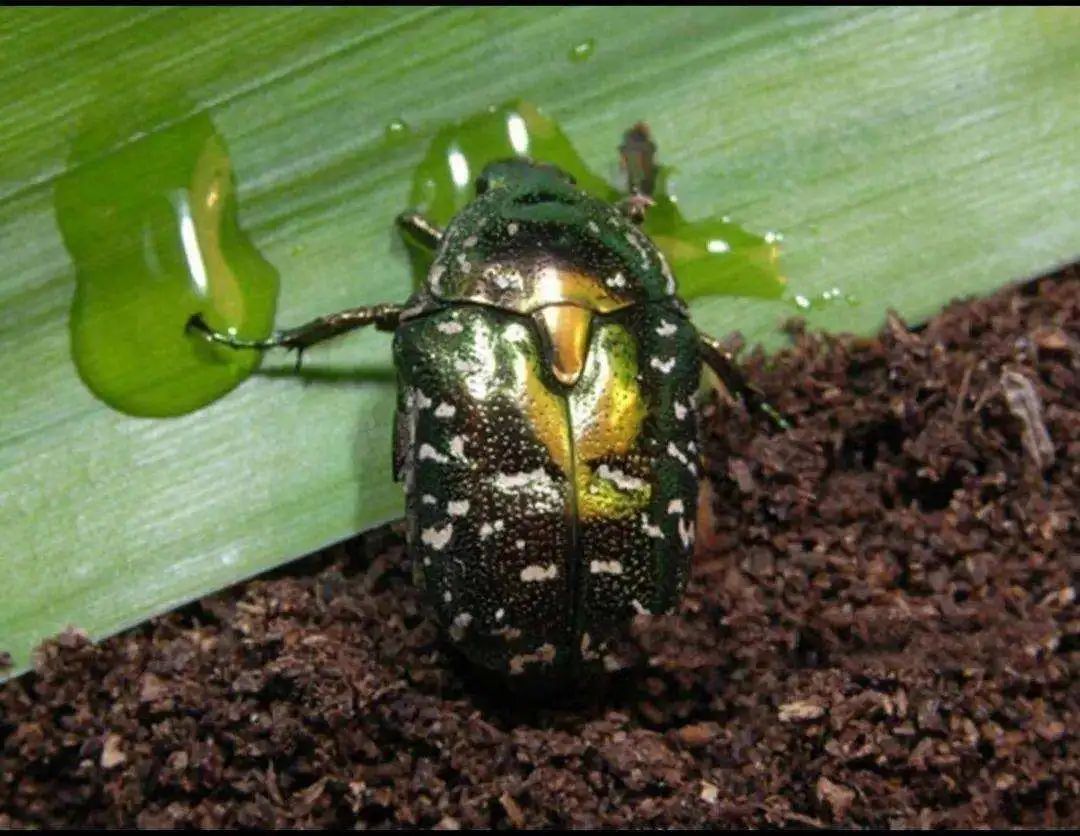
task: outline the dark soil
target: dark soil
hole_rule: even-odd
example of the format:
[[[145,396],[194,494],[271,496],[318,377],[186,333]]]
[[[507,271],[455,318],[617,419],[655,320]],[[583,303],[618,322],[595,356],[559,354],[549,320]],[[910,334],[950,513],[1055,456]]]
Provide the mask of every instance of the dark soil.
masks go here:
[[[985,300],[956,304],[916,333],[894,318],[878,339],[831,338],[794,330],[794,347],[771,361],[751,356],[747,371],[798,428],[781,434],[733,407],[718,407],[709,433],[715,532],[701,544],[689,593],[678,615],[635,624],[635,640],[646,662],[586,708],[535,707],[484,686],[452,659],[423,615],[396,532],[378,532],[155,620],[95,647],[71,632],[42,649],[36,672],[0,688],[0,826],[587,826],[651,825],[1080,826],[1080,606],[1075,599],[1080,557],[1080,281],[1071,271]]]

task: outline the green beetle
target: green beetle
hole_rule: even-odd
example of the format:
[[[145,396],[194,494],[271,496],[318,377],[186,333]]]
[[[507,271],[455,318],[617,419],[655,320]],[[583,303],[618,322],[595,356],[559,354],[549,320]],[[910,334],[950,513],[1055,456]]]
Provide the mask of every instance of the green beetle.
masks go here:
[[[406,483],[408,543],[418,581],[451,641],[474,663],[512,677],[552,679],[619,667],[609,648],[635,614],[671,612],[686,585],[694,544],[699,472],[699,433],[695,401],[703,360],[715,369],[728,388],[763,406],[714,340],[697,332],[676,292],[676,282],[662,254],[637,226],[649,206],[655,148],[642,124],[628,131],[622,150],[630,185],[628,199],[614,206],[580,191],[570,176],[555,167],[518,158],[489,164],[476,183],[476,198],[442,231],[411,212],[398,219],[413,238],[437,251],[425,282],[407,303],[350,309],[255,342],[211,331],[197,314],[188,325],[210,339],[237,348],[305,347],[367,324],[393,333],[399,384],[394,451],[394,477]]]

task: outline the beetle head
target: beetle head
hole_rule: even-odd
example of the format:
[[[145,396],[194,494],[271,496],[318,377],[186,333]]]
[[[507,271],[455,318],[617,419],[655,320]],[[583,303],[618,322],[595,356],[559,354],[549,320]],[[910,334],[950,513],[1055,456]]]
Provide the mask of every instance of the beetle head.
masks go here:
[[[530,196],[537,196],[549,200],[567,199],[574,195],[576,182],[572,176],[554,165],[539,163],[523,158],[513,158],[489,163],[482,171],[475,184],[476,193],[478,197],[492,191],[506,189],[508,197],[521,199]]]

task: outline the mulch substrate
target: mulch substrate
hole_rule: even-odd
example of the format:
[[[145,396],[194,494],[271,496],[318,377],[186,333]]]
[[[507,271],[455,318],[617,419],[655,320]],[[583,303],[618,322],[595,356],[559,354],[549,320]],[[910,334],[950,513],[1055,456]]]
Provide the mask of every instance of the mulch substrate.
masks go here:
[[[749,355],[743,368],[797,428],[783,434],[735,406],[718,403],[709,425],[707,452],[713,484],[691,588],[678,615],[635,622],[632,641],[641,666],[614,678],[605,693],[577,705],[529,701],[487,683],[456,661],[425,618],[396,529],[383,529],[157,619],[94,647],[73,630],[42,647],[35,671],[0,688],[0,826],[620,827],[834,826],[935,827],[1080,826],[1080,605],[1075,601],[1080,554],[1080,285],[1075,269],[985,299],[955,304],[917,331],[892,318],[877,339],[823,336],[792,327],[793,348],[771,358]]]

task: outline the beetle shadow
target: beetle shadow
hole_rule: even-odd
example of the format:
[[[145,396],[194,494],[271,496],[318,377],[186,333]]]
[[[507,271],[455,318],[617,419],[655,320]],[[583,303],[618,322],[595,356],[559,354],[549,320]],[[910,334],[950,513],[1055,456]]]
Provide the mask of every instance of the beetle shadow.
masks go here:
[[[305,364],[298,369],[293,366],[279,366],[257,369],[252,375],[277,380],[293,380],[306,384],[327,384],[332,385],[355,384],[388,384],[397,382],[397,374],[394,369],[383,366],[350,366],[346,368],[338,366],[322,366],[315,364]]]
[[[643,684],[649,673],[646,656],[628,643],[620,648],[632,663],[617,672],[551,679],[547,674],[528,680],[508,676],[481,668],[467,660],[446,637],[442,635],[440,642],[441,655],[457,686],[488,722],[507,731],[523,727],[546,730],[558,729],[573,734],[611,711],[636,714],[635,706],[646,697]]]

